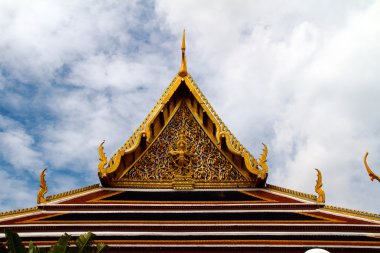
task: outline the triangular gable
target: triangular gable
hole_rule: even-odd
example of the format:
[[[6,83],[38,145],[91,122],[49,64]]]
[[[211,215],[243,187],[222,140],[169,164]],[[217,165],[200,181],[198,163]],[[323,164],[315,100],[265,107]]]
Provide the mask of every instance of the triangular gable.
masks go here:
[[[114,184],[122,186],[128,185],[129,186],[139,185],[143,182],[149,182],[149,187],[155,188],[159,187],[182,188],[205,188],[210,187],[214,188],[221,187],[248,187],[252,185],[250,174],[234,165],[221,151],[208,135],[186,104],[183,102],[178,104],[172,117],[163,130],[141,156],[131,167],[124,170],[120,177],[114,180]]]
[[[252,182],[251,187],[261,187],[265,185],[266,180],[268,173],[268,168],[266,163],[267,153],[266,145],[261,156],[257,161],[249,152],[234,136],[222,121],[200,90],[192,78],[187,72],[186,66],[184,37],[183,36],[182,51],[182,63],[180,71],[175,77],[151,111],[140,126],[118,151],[108,161],[103,151],[102,143],[99,147],[100,162],[98,168],[99,177],[103,185],[117,187],[115,181],[119,180],[121,175],[130,170],[132,165],[136,162],[156,138],[158,133],[162,131],[168,123],[178,105],[183,102],[187,104],[189,109],[221,151],[232,163],[237,168],[245,174],[248,174]]]

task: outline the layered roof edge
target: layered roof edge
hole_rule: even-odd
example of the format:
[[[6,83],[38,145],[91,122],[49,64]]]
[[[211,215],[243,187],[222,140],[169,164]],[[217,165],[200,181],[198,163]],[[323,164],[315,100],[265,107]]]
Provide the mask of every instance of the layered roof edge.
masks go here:
[[[266,184],[265,190],[274,193],[297,199],[301,201],[306,201],[305,203],[313,202],[320,206],[320,210],[338,214],[371,220],[380,222],[380,214],[352,209],[339,207],[330,205],[325,205],[316,201],[317,197],[315,195],[293,190],[281,187],[274,185]],[[87,194],[90,194],[101,189],[114,189],[112,188],[104,188],[97,184],[91,185],[75,189],[61,193],[52,195],[46,197],[46,203],[40,204],[37,206],[27,208],[19,209],[8,211],[0,212],[0,219],[5,219],[22,215],[31,214],[43,211],[43,206],[49,205],[57,203],[58,204],[69,199],[80,197]]]

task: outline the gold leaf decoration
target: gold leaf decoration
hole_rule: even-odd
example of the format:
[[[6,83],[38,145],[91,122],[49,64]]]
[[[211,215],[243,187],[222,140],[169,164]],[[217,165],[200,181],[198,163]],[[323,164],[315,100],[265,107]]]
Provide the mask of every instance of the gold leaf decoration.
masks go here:
[[[142,156],[124,176],[121,180],[128,181],[147,181],[170,182],[178,180],[189,180],[197,183],[238,182],[246,182],[249,180],[225,157],[196,120],[186,105],[183,102],[173,117],[159,136],[149,148],[146,153]]]

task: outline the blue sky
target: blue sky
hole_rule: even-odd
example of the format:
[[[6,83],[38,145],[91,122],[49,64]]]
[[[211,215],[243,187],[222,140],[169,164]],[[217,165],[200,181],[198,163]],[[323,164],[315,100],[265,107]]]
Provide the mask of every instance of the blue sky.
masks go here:
[[[380,183],[370,181],[362,161],[365,152],[369,151],[368,163],[380,175],[380,115],[377,111],[380,106],[380,26],[380,1],[374,1],[177,1],[38,1],[0,0],[0,167],[0,211],[26,207],[35,205],[39,174],[43,166],[48,168],[46,177],[50,195],[99,182],[97,175],[97,145],[105,139],[105,150],[109,157],[120,147],[141,122],[177,72],[180,64],[180,41],[183,28],[187,30],[187,51],[188,69],[217,112],[242,143],[256,156],[260,155],[262,141],[269,146],[269,183],[313,194],[316,175],[314,168],[321,168],[328,204],[380,213]]]

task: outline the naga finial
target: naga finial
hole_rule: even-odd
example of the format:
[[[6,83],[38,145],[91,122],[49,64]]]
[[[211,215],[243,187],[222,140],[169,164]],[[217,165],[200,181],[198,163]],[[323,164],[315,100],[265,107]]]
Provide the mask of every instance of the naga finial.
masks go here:
[[[364,162],[366,169],[371,181],[373,181],[375,179],[380,182],[380,177],[378,176],[372,171],[367,163],[367,157],[369,153],[367,151],[364,157]]]
[[[41,173],[40,176],[40,190],[38,191],[37,198],[37,204],[46,203],[46,200],[44,196],[47,193],[48,189],[45,178],[45,174],[46,168],[44,168]]]
[[[262,143],[264,148],[263,149],[263,153],[262,153],[258,162],[258,165],[262,168],[262,172],[260,172],[264,175],[262,176],[266,176],[266,173],[267,175],[269,169],[267,163],[266,164],[267,160],[268,149],[267,146],[263,143]]]
[[[325,201],[325,193],[323,189],[322,188],[323,184],[322,183],[322,174],[320,170],[319,169],[315,169],[317,172],[317,179],[315,187],[315,190],[318,195],[317,200],[317,202],[321,202],[324,203]]]
[[[185,30],[183,31],[182,40],[182,44],[181,48],[182,54],[182,60],[180,69],[178,74],[180,75],[178,76],[184,77],[188,74],[187,72],[187,68],[185,52],[186,47],[185,44]]]
[[[105,167],[107,163],[107,159],[108,160],[104,152],[103,145],[105,142],[105,140],[103,140],[101,144],[100,144],[98,148],[99,156],[98,172],[101,173],[103,170],[104,172]]]

